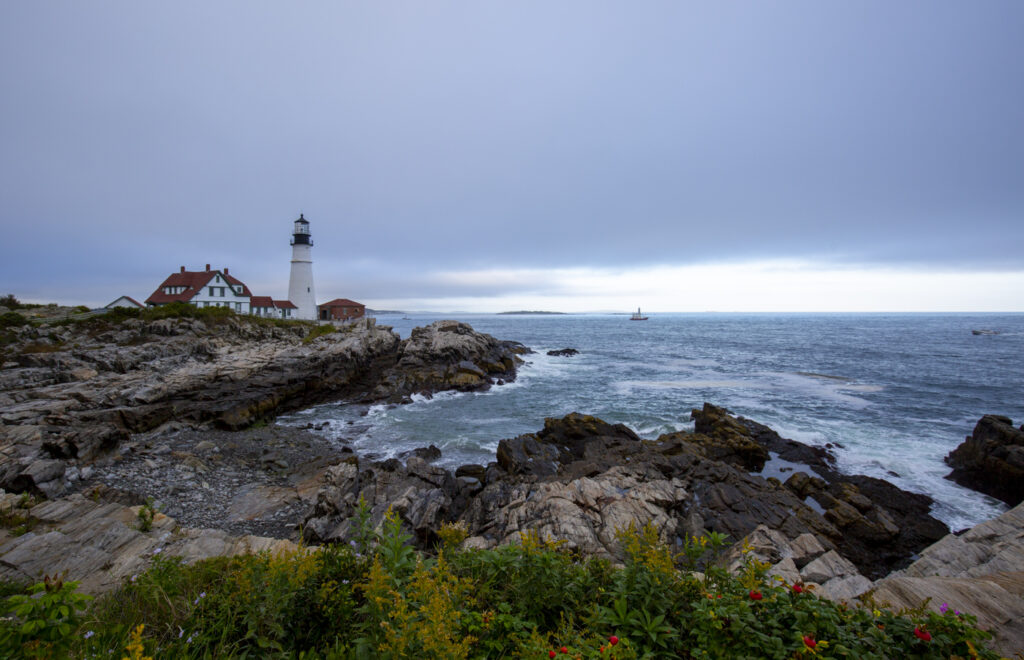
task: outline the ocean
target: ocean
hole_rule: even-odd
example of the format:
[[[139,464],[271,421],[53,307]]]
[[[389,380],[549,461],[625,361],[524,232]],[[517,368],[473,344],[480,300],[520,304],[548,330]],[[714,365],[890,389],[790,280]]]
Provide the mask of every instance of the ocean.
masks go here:
[[[933,514],[955,530],[971,526],[1005,511],[1003,503],[943,479],[950,471],[942,459],[970,433],[981,415],[993,413],[1009,416],[1019,425],[1024,422],[1024,314],[650,314],[648,321],[632,322],[627,315],[494,315],[472,314],[378,316],[377,324],[391,326],[405,339],[414,327],[453,317],[500,339],[519,341],[533,349],[515,382],[479,393],[444,393],[403,405],[326,404],[285,416],[278,421],[287,425],[326,424],[320,432],[364,455],[384,458],[433,443],[443,451],[438,463],[447,467],[493,461],[499,440],[542,429],[544,417],[560,417],[574,411],[625,424],[645,438],[693,427],[689,411],[710,402],[767,425],[785,437],[813,445],[833,445],[840,471],[881,477],[907,489],[934,497]],[[545,351],[570,347],[581,351],[575,357],[551,357]],[[973,335],[971,329],[997,330],[999,335]]]

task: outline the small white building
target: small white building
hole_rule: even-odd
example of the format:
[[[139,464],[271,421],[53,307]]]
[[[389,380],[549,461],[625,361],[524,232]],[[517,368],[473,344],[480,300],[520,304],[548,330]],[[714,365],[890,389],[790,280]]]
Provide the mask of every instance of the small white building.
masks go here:
[[[296,318],[295,314],[296,306],[289,301],[273,300],[268,296],[252,296],[250,304],[251,315],[269,318],[292,319]]]
[[[177,302],[185,302],[202,308],[211,307],[226,307],[239,314],[249,314],[252,295],[247,286],[239,280],[230,275],[228,269],[212,270],[207,263],[205,271],[186,271],[183,265],[179,272],[169,276],[146,301],[146,306],[157,306]]]
[[[128,296],[120,296],[119,298],[104,306],[104,309],[126,308],[140,309],[146,307],[143,304]]]

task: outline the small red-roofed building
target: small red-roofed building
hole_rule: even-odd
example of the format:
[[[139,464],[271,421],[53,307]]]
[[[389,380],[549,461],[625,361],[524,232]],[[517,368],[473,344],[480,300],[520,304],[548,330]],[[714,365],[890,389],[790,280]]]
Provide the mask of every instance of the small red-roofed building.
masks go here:
[[[365,305],[348,299],[339,298],[322,304],[318,305],[318,316],[320,320],[346,320],[358,318],[365,316]]]
[[[186,271],[183,265],[178,273],[172,273],[145,302],[150,307],[163,305],[175,302],[184,302],[201,308],[210,307],[226,307],[240,314],[249,314],[252,294],[245,284],[230,274],[227,268],[222,270],[212,269],[208,263],[204,271]]]
[[[273,300],[268,296],[252,296],[250,304],[251,315],[269,318],[294,319],[296,306],[288,300]]]

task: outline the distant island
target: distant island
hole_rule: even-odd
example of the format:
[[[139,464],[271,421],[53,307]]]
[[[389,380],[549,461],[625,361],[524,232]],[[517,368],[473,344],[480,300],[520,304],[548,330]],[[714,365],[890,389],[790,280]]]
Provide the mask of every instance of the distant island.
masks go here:
[[[367,314],[378,315],[397,315],[401,314],[404,315],[408,313],[398,310],[377,310],[369,308],[366,310]]]
[[[497,313],[500,315],[563,315],[566,313],[554,311],[536,311],[520,310],[518,311],[505,311]]]

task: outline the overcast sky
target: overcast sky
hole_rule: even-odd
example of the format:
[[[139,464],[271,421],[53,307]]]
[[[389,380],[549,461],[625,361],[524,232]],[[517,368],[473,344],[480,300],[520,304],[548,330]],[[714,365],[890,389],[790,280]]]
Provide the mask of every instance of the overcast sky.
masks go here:
[[[26,300],[105,304],[123,293],[144,300],[172,270],[227,266],[258,295],[286,296],[292,222],[301,211],[311,223],[318,299],[348,297],[378,308],[492,311],[514,309],[698,311],[705,310],[1024,310],[1024,2],[962,2],[570,2],[136,2],[5,2],[0,5],[0,291]]]

